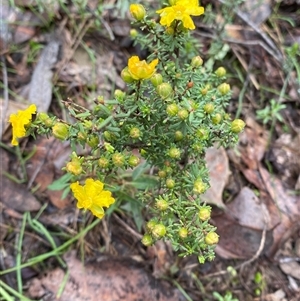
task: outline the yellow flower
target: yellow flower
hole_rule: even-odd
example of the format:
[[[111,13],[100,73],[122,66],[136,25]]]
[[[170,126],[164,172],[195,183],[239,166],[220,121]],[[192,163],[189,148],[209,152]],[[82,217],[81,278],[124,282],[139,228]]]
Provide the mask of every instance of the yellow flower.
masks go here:
[[[148,64],[145,60],[140,61],[139,57],[137,56],[132,56],[128,61],[128,71],[131,76],[134,80],[141,80],[150,78],[154,74],[156,70],[155,68],[158,63],[158,59],[153,60],[152,62]]]
[[[80,185],[78,181],[69,185],[75,197],[78,201],[76,206],[80,209],[82,208],[90,210],[92,214],[101,219],[104,215],[104,211],[103,207],[108,207],[115,202],[115,199],[111,196],[111,192],[103,190],[104,184],[98,180],[94,180],[90,178],[85,180],[85,185]]]
[[[156,11],[156,13],[160,14],[161,18],[160,23],[161,25],[169,27],[174,20],[180,20],[185,28],[192,30],[196,28],[193,21],[191,17],[189,16],[198,16],[203,14],[204,12],[204,8],[200,6],[199,5],[199,1],[197,0],[177,0],[174,5]]]
[[[12,129],[13,135],[11,144],[15,146],[19,144],[17,138],[21,138],[25,136],[26,135],[26,131],[25,126],[29,125],[32,119],[32,115],[35,114],[37,109],[35,104],[31,104],[25,111],[20,110],[15,114],[11,114],[9,120],[9,121],[12,125]]]

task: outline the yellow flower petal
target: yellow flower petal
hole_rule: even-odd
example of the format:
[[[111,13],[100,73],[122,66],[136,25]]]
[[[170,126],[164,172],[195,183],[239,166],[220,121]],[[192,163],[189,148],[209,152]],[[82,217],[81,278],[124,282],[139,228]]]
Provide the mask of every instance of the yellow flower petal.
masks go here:
[[[36,105],[32,104],[25,110],[24,111],[20,110],[15,114],[11,114],[9,120],[9,121],[12,125],[12,145],[18,145],[18,141],[17,138],[21,138],[25,136],[26,135],[26,131],[25,126],[29,125],[32,119],[32,115],[36,113],[37,107],[36,109]]]
[[[137,56],[132,56],[128,61],[128,71],[131,77],[135,80],[141,80],[150,78],[154,74],[156,70],[155,68],[158,63],[158,59],[153,60],[152,62],[148,64],[145,60],[140,61],[139,57]]]
[[[80,185],[79,182],[72,183],[70,186],[75,198],[77,199],[77,207],[81,209],[82,208],[90,210],[96,217],[101,218],[104,216],[104,211],[103,207],[108,207],[115,202],[115,199],[111,196],[111,192],[103,190],[104,184],[100,181],[89,178],[85,180],[85,185]]]
[[[198,16],[204,13],[204,9],[203,7],[199,7],[199,3],[198,0],[177,0],[174,5],[156,11],[156,13],[160,14],[161,17],[160,24],[167,27],[171,26],[172,22],[175,20],[182,21],[183,28],[184,27],[188,29],[195,29],[195,26],[190,16],[192,15],[194,16]]]

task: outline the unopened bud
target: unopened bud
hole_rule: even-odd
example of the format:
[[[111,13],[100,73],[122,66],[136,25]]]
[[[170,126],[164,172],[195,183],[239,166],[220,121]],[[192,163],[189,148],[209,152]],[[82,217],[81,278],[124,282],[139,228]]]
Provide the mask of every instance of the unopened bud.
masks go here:
[[[167,188],[172,189],[173,189],[175,185],[175,181],[171,178],[169,178],[166,180],[166,184]]]
[[[131,138],[136,139],[138,139],[141,135],[139,128],[135,127],[131,129],[129,134]]]
[[[187,237],[188,236],[188,232],[187,228],[183,227],[179,229],[179,237],[183,239]]]
[[[212,122],[215,126],[216,125],[220,123],[222,119],[222,115],[220,113],[216,113],[212,118]]]
[[[131,4],[129,10],[130,8],[130,12],[133,18],[134,18],[138,21],[140,21],[145,17],[146,13],[146,11],[143,5],[139,4]]]
[[[217,90],[221,93],[219,94],[225,95],[229,93],[230,91],[230,85],[226,83],[223,83],[217,87]]]
[[[116,153],[112,155],[112,161],[114,165],[118,167],[122,167],[123,166],[125,162],[125,158],[123,154],[119,153]]]
[[[136,29],[131,29],[130,32],[130,37],[134,39],[135,38],[137,37],[138,33]]]
[[[217,233],[213,232],[209,232],[205,237],[205,241],[207,245],[213,245],[218,243],[219,239],[219,237]]]
[[[126,95],[126,93],[119,89],[116,89],[114,93],[114,97],[119,101],[122,102],[124,99]]]
[[[160,85],[161,83],[162,85],[163,79],[163,78],[161,74],[157,73],[155,73],[150,79],[150,80],[154,87],[156,87]]]
[[[197,68],[203,65],[203,60],[200,56],[196,56],[192,58],[191,65],[193,68]]]
[[[170,104],[169,104],[166,109],[167,114],[170,116],[176,116],[179,110],[178,106],[174,103]]]
[[[226,75],[226,69],[223,67],[219,67],[215,72],[215,73],[218,77],[222,77]]]
[[[66,140],[68,137],[69,133],[69,127],[68,125],[61,122],[57,122],[52,128],[52,132],[54,137],[61,140]]]
[[[194,182],[193,191],[196,193],[201,194],[205,192],[206,188],[207,188],[205,183],[200,179],[198,179]]]
[[[131,155],[128,160],[128,162],[129,166],[134,167],[135,167],[139,164],[140,160],[139,157],[132,155]]]
[[[147,222],[146,226],[147,230],[152,232],[152,231],[154,227],[157,223],[155,220],[151,220]]]
[[[162,224],[156,224],[153,229],[152,232],[153,236],[158,239],[163,237],[164,235],[165,237],[166,231],[166,227]]]
[[[181,141],[183,138],[184,137],[182,132],[178,130],[177,132],[176,130],[174,137],[175,135],[175,141]]]
[[[178,117],[182,120],[184,120],[188,118],[189,114],[189,112],[185,109],[180,109],[177,114]]]
[[[242,120],[240,119],[236,119],[232,121],[231,126],[231,131],[235,133],[239,133],[243,130],[245,126],[245,122]]]
[[[82,168],[79,160],[73,160],[75,161],[68,162],[66,166],[66,170],[70,173],[75,174],[73,175],[78,175],[82,173]]]
[[[181,155],[180,149],[173,147],[170,149],[169,149],[168,153],[169,157],[173,158],[174,159],[180,159],[180,155]]]
[[[171,95],[173,91],[172,86],[168,83],[163,83],[159,85],[158,85],[156,89],[158,94],[159,94],[160,97],[162,97],[162,99],[166,99],[167,98]]]
[[[142,239],[141,241],[143,245],[148,247],[152,245],[153,243],[153,239],[151,235],[149,234],[145,234]]]
[[[98,146],[100,141],[98,135],[92,135],[88,137],[87,140],[87,144],[91,147],[93,148]]]
[[[107,158],[103,157],[101,157],[100,159],[99,157],[98,164],[100,168],[104,168],[104,169],[108,167],[109,165],[109,160]]]
[[[200,128],[196,130],[196,135],[199,139],[204,140],[206,140],[208,137],[208,130],[204,128]]]
[[[135,81],[130,74],[128,70],[128,67],[125,67],[121,72],[121,78],[122,78],[124,82],[129,83],[131,83]]]
[[[211,213],[211,208],[209,207],[204,207],[200,209],[198,213],[198,216],[201,221],[205,221],[209,219],[210,219]]]
[[[214,110],[214,105],[212,103],[208,103],[206,104],[205,104],[203,108],[204,110],[204,112],[208,113],[206,114],[211,114]]]
[[[156,202],[156,206],[160,211],[164,211],[168,209],[169,205],[167,200],[163,199],[157,199]]]

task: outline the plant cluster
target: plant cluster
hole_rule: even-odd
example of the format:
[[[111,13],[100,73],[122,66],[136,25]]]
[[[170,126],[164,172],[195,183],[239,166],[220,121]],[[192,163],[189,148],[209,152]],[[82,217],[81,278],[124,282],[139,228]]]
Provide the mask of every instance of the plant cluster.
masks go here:
[[[204,8],[199,5],[198,0],[170,0],[169,5],[155,12],[161,17],[157,22],[141,4],[131,4],[130,9],[134,26],[140,29],[131,31],[131,37],[150,53],[145,60],[133,55],[120,75],[128,86],[127,91],[115,90],[113,99],[105,99],[99,95],[92,110],[85,108],[71,101],[64,101],[74,122],[70,123],[44,113],[38,113],[35,121],[28,117],[35,113],[34,104],[26,110],[10,116],[10,120],[13,126],[13,145],[18,144],[18,139],[28,134],[52,135],[58,139],[70,141],[73,152],[64,170],[69,174],[70,187],[78,202],[76,207],[88,210],[101,219],[104,214],[103,207],[118,206],[121,200],[137,198],[152,217],[147,223],[142,241],[144,245],[149,246],[159,239],[169,240],[181,255],[197,254],[200,262],[214,259],[213,250],[218,240],[215,227],[209,223],[211,208],[201,200],[201,196],[209,187],[209,177],[205,159],[205,150],[215,145],[227,147],[235,144],[245,125],[241,119],[232,120],[226,110],[230,96],[230,86],[226,82],[226,71],[222,66],[214,71],[207,70],[203,65],[203,59],[195,54],[190,33],[195,27],[192,16],[198,16],[204,13]],[[76,153],[78,144],[89,149],[89,155],[81,156]]]

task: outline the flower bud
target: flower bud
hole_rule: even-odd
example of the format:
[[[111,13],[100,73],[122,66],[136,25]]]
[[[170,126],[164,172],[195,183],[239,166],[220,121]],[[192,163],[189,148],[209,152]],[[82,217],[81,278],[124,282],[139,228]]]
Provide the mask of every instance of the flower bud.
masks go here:
[[[205,104],[203,108],[204,110],[204,112],[208,113],[206,114],[211,114],[214,110],[214,105],[212,103],[208,103],[206,104]]]
[[[160,97],[162,97],[162,99],[166,99],[167,98],[171,95],[173,91],[172,86],[168,83],[161,83],[161,84],[157,86],[156,90]]]
[[[134,39],[135,38],[137,37],[138,33],[136,29],[131,29],[130,32],[130,37]]]
[[[239,119],[236,119],[232,121],[231,126],[231,131],[234,133],[239,133],[243,130],[245,126],[245,122],[243,120]]]
[[[155,220],[151,220],[147,222],[146,226],[147,230],[152,232],[152,231],[154,227],[157,223]]]
[[[166,231],[166,227],[162,224],[156,224],[153,229],[152,232],[153,236],[158,239],[163,237],[164,235],[165,237]]]
[[[201,194],[205,192],[206,188],[207,188],[205,184],[202,180],[203,179],[198,179],[194,182],[193,191],[196,193]]]
[[[116,89],[114,93],[114,97],[120,102],[122,102],[124,99],[126,95],[126,93],[119,89]]]
[[[179,110],[178,106],[174,103],[170,104],[169,104],[166,109],[167,114],[170,116],[176,116]]]
[[[219,94],[225,95],[229,93],[230,91],[230,85],[226,83],[223,83],[217,87],[217,90],[221,93]]]
[[[219,237],[217,233],[213,232],[209,232],[205,237],[205,243],[208,245],[213,245],[218,243],[219,239]]]
[[[166,184],[167,188],[171,189],[174,188],[175,184],[175,182],[172,178],[168,178],[166,181]]]
[[[125,67],[121,72],[121,77],[125,83],[131,83],[135,81],[130,74],[128,70],[128,67]]]
[[[128,162],[129,166],[134,167],[135,167],[139,164],[140,160],[140,158],[134,155],[131,155],[128,160]]]
[[[49,117],[49,115],[47,113],[43,112],[39,113],[38,112],[37,119],[38,120],[42,122],[45,122]]]
[[[129,10],[130,8],[130,12],[133,18],[137,20],[138,21],[142,21],[140,20],[144,19],[145,15],[146,15],[146,11],[143,5],[139,4],[131,4]]]
[[[78,132],[77,137],[79,141],[84,142],[87,140],[87,134],[84,132]]]
[[[193,68],[198,68],[203,65],[203,60],[200,56],[196,56],[192,58],[191,65]]]
[[[226,69],[223,67],[219,67],[215,72],[215,73],[218,77],[222,77],[226,75]]]
[[[72,161],[67,163],[66,168],[66,170],[70,173],[74,174],[75,175],[80,175],[82,173],[82,169],[80,161],[78,159],[76,160],[72,160]]]
[[[210,219],[211,213],[211,208],[209,207],[204,207],[200,208],[200,209],[198,213],[198,216],[201,221],[205,221],[209,219]]]
[[[194,143],[192,146],[192,149],[197,153],[201,153],[203,149],[203,148],[202,144],[198,143]]]
[[[168,34],[170,36],[174,35],[175,32],[173,27],[169,26],[171,27],[167,27],[165,30],[166,34]]]
[[[98,135],[92,135],[88,137],[87,140],[87,144],[91,147],[93,148],[98,146],[100,141]]]
[[[123,154],[121,153],[116,153],[112,155],[112,160],[113,164],[117,167],[121,167],[123,166],[125,162],[125,158]]]
[[[103,135],[106,141],[110,142],[111,140],[112,142],[112,135],[109,131],[105,131],[104,130]]]
[[[220,123],[222,119],[222,115],[220,113],[216,113],[212,118],[212,122],[215,126],[216,125]]]
[[[157,73],[155,73],[150,79],[150,80],[154,87],[156,87],[160,85],[161,83],[162,85],[163,79],[163,78],[161,74]]]
[[[164,169],[167,174],[172,174],[173,171],[172,167],[168,166],[167,165]]]
[[[108,142],[104,142],[104,147],[107,152],[112,153],[113,153],[115,148],[109,143]]]
[[[149,234],[145,234],[142,239],[141,241],[143,245],[148,247],[152,245],[153,243],[153,239],[151,235]]]
[[[57,122],[52,128],[52,132],[54,137],[61,140],[66,140],[68,138],[69,134],[69,127],[68,125],[61,122]]]
[[[129,132],[130,137],[134,139],[138,139],[141,135],[139,128],[135,127],[134,127],[130,130],[130,134]]]
[[[84,120],[84,124],[83,122],[84,128],[85,128],[89,130],[92,129],[93,126],[93,122],[90,120]]]
[[[182,132],[178,130],[177,132],[176,130],[174,137],[175,135],[175,141],[181,141],[183,138],[184,137]]]
[[[165,170],[159,170],[158,173],[158,177],[162,179],[163,178],[165,178],[167,174]]]
[[[54,126],[55,122],[54,120],[49,117],[49,118],[44,121],[44,124],[46,128],[52,128]]]
[[[156,202],[156,206],[160,211],[164,211],[168,209],[169,205],[167,200],[163,199],[157,199]]]
[[[184,120],[188,118],[189,114],[189,112],[185,109],[180,109],[177,114],[178,117],[182,120]]]
[[[180,149],[173,147],[170,149],[169,149],[168,153],[169,157],[173,158],[174,159],[180,159],[180,155],[181,155]]]
[[[206,140],[208,138],[209,134],[207,130],[208,129],[202,128],[200,128],[196,130],[196,133],[195,133],[198,138],[202,140]]]
[[[109,165],[109,161],[108,159],[104,157],[100,157],[98,161],[98,164],[100,168],[104,168],[104,169],[108,167]]]
[[[178,233],[180,238],[184,239],[185,238],[188,236],[188,232],[187,228],[183,227],[179,229],[179,233]]]
[[[190,89],[194,86],[194,83],[191,81],[190,80],[187,84],[187,88]]]

